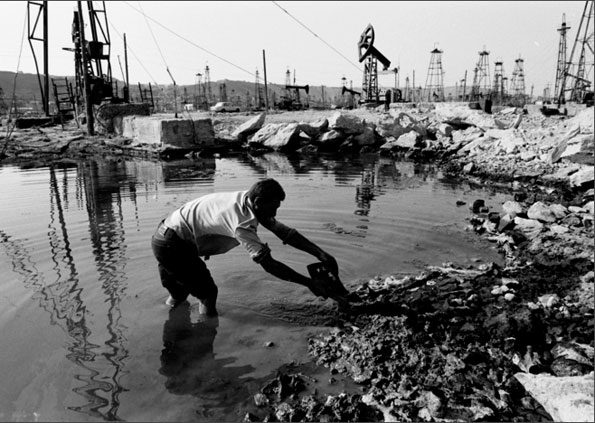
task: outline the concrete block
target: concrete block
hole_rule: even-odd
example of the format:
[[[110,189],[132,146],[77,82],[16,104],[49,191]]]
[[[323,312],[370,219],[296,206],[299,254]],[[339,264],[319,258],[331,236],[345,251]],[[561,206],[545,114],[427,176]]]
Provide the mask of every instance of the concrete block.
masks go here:
[[[122,135],[127,138],[131,138],[134,143],[158,145],[164,149],[197,149],[203,147],[215,145],[215,135],[213,125],[210,118],[195,119],[166,119],[156,116],[145,117],[141,116],[128,116],[123,118],[122,123]]]

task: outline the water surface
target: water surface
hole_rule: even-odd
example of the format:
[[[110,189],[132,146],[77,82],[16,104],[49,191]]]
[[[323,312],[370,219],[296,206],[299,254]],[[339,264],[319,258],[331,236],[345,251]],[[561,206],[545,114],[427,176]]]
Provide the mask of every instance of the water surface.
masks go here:
[[[197,314],[195,299],[188,308],[169,314],[149,242],[157,223],[175,208],[200,195],[217,191],[246,189],[261,177],[277,178],[288,194],[276,217],[298,230],[337,258],[341,278],[349,288],[376,275],[416,273],[428,266],[450,261],[463,265],[502,260],[493,247],[464,229],[470,216],[469,205],[480,197],[497,211],[508,196],[446,180],[434,167],[373,157],[352,159],[308,158],[269,154],[256,157],[247,156],[166,162],[134,161],[84,161],[29,168],[10,166],[0,167],[0,330],[2,334],[0,397],[0,421],[86,421],[109,420],[180,421],[242,420],[246,401],[286,362],[307,363],[307,335],[328,329],[325,317],[334,310],[334,303],[314,298],[307,289],[275,279],[251,261],[242,246],[206,262],[219,286],[219,318],[204,320]],[[273,256],[305,274],[307,265],[316,259],[282,243],[262,227],[258,233],[272,248]],[[457,207],[457,200],[467,203]]]

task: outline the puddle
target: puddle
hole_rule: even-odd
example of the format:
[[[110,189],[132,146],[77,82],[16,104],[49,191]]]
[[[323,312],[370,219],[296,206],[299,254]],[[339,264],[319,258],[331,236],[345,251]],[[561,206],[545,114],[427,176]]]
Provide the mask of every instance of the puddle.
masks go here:
[[[87,161],[32,168],[1,166],[0,245],[1,300],[0,325],[3,336],[0,412],[0,420],[58,420],[62,421],[133,420],[158,421],[202,420],[241,420],[256,391],[282,366],[292,363],[316,381],[309,389],[319,393],[358,388],[339,378],[329,385],[329,373],[311,364],[307,351],[308,336],[324,331],[338,322],[334,303],[314,298],[306,288],[277,280],[253,263],[240,247],[206,262],[220,288],[218,322],[198,322],[192,299],[188,316],[171,316],[163,302],[167,296],[160,284],[149,241],[158,222],[176,207],[197,196],[216,191],[245,189],[262,177],[277,178],[288,194],[278,213],[278,219],[295,228],[336,257],[342,281],[349,288],[376,275],[417,272],[426,266],[451,261],[464,265],[503,261],[491,245],[465,230],[471,203],[481,197],[489,207],[498,208],[509,196],[446,181],[434,167],[394,161],[377,157],[350,159],[289,157],[273,154],[256,157],[244,156],[207,160],[185,160],[163,163],[144,161],[99,162]],[[306,275],[306,266],[315,261],[311,256],[284,245],[262,228],[259,235],[271,246],[274,257]]]

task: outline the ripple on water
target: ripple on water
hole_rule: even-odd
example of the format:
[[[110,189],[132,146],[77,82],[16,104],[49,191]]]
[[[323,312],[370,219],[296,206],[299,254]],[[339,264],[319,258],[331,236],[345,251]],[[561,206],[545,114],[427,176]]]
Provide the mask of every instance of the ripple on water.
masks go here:
[[[458,199],[470,204],[479,197],[497,210],[507,195],[445,182],[434,167],[377,158],[290,157],[269,153],[258,157],[243,156],[217,159],[162,162],[130,161],[89,161],[24,169],[14,166],[0,166],[1,187],[0,270],[4,280],[0,292],[9,307],[0,316],[3,339],[10,341],[10,347],[0,351],[4,382],[0,382],[0,409],[8,415],[29,415],[25,392],[45,392],[62,400],[60,409],[40,410],[40,420],[134,419],[140,416],[158,420],[207,419],[215,415],[222,420],[236,419],[234,405],[224,398],[235,398],[247,379],[264,377],[285,362],[307,360],[307,334],[336,324],[338,317],[335,303],[314,298],[305,287],[280,282],[253,263],[240,248],[206,262],[220,287],[220,319],[210,338],[187,337],[186,320],[170,320],[149,241],[156,226],[171,210],[200,195],[216,191],[243,190],[264,176],[279,179],[287,194],[277,218],[298,230],[337,258],[342,281],[349,287],[378,274],[419,271],[425,265],[451,260],[465,265],[479,259],[496,261],[499,256],[463,229],[470,210],[456,205]],[[306,275],[306,266],[316,259],[285,245],[262,228],[259,235],[272,247],[273,256]],[[200,357],[182,353],[172,365],[177,368],[163,370],[163,354],[172,333],[181,335],[181,349],[198,345],[209,353]],[[199,416],[187,396],[208,399]],[[211,364],[221,370],[226,380],[216,380],[214,372],[204,372]],[[279,348],[263,349],[265,341],[273,341]],[[173,377],[159,371],[177,371]]]

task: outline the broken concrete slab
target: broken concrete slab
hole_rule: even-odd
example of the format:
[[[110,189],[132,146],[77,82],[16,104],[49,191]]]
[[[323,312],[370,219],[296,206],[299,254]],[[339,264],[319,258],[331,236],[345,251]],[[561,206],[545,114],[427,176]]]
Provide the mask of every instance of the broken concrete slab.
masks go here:
[[[558,377],[546,374],[536,374],[518,373],[514,375],[515,377],[538,403],[542,405],[555,421],[564,422],[592,422],[594,414],[594,374],[592,371],[589,375],[579,376]]]

